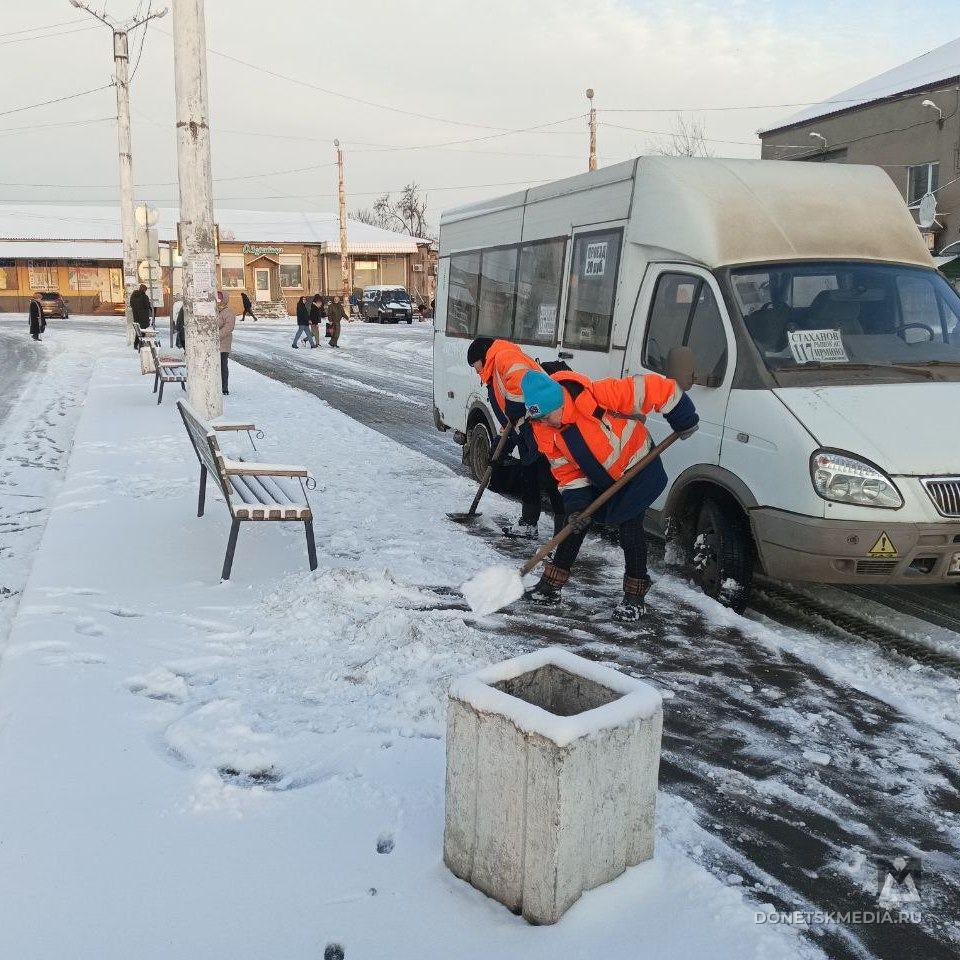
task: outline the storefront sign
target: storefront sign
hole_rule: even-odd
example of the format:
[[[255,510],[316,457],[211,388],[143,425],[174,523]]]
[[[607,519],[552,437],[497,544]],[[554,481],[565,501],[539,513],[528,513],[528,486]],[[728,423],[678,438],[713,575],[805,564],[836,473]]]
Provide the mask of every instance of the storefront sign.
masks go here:
[[[283,252],[283,248],[278,246],[260,246],[247,244],[242,247],[242,253],[246,255],[256,256],[271,255],[278,255]]]

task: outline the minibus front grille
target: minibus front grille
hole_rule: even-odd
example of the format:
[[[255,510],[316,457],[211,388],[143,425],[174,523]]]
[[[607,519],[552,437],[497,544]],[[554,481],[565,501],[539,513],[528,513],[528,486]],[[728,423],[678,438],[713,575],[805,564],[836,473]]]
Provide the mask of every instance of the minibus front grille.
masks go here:
[[[875,576],[883,576],[892,574],[896,569],[898,562],[897,560],[860,560],[856,562],[856,575]]]
[[[942,516],[955,518],[960,517],[960,477],[942,477],[938,478],[926,478],[921,481],[938,511]]]

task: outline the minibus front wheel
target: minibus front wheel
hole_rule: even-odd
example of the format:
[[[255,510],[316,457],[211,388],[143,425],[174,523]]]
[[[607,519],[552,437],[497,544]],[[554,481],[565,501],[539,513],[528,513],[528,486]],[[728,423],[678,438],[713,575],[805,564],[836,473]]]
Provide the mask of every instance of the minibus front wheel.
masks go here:
[[[738,507],[718,498],[708,497],[702,503],[696,520],[691,553],[694,578],[706,595],[739,613],[744,611],[750,596],[753,573],[753,547],[748,522]]]
[[[492,442],[490,433],[485,423],[481,421],[475,424],[469,431],[464,450],[464,462],[468,467],[474,480],[479,483],[486,472],[492,448]]]

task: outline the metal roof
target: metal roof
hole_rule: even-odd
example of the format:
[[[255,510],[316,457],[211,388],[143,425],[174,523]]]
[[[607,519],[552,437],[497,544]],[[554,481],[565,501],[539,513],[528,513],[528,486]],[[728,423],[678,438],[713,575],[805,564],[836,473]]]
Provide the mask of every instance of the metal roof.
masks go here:
[[[960,37],[937,48],[835,95],[826,100],[808,107],[759,132],[760,136],[776,132],[783,129],[909,92],[931,87],[960,77]],[[946,113],[951,104],[943,105]]]
[[[109,260],[122,261],[122,244],[118,242],[60,240],[52,241],[0,241],[0,259],[13,259],[20,258],[36,260],[49,259],[94,260]]]

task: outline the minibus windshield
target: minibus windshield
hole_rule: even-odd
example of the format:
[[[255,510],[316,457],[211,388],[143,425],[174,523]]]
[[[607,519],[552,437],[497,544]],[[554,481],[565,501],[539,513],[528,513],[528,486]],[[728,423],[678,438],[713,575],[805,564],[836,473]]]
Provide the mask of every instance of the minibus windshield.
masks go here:
[[[931,371],[960,370],[960,298],[943,276],[934,270],[891,264],[831,261],[769,264],[731,270],[731,283],[745,326],[768,369],[775,373],[832,370],[874,369],[898,379],[909,374],[914,367]]]

